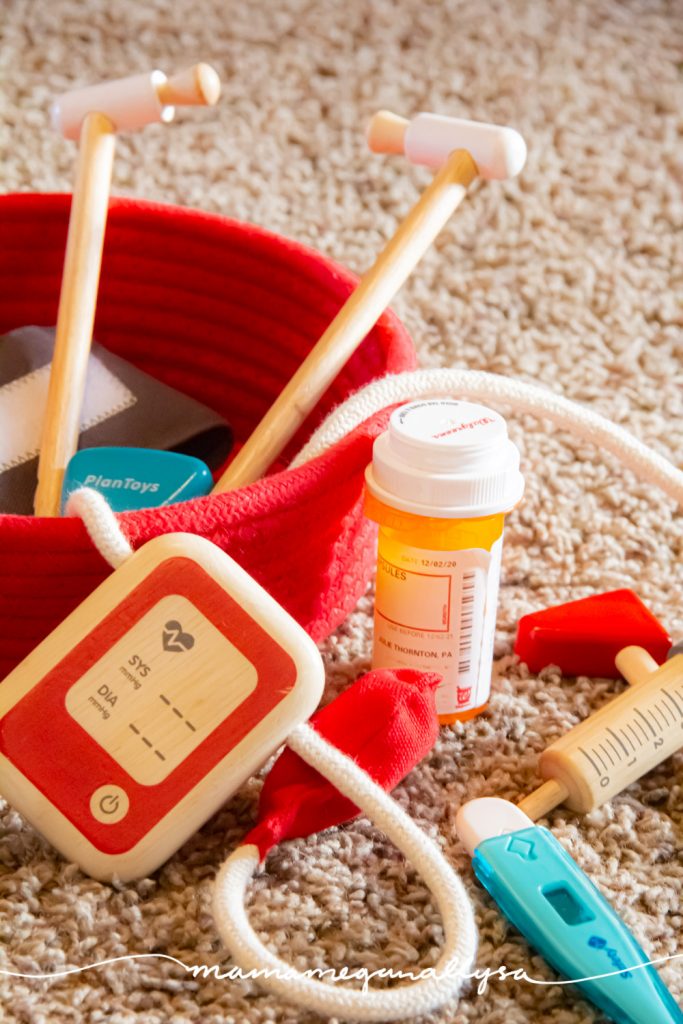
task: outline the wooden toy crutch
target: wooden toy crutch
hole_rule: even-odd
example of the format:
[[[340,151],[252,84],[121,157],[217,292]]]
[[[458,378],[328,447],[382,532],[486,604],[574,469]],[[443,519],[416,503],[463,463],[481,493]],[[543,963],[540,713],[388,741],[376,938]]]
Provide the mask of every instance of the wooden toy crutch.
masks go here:
[[[476,176],[493,179],[511,178],[520,172],[526,160],[526,146],[521,136],[510,128],[422,113],[410,122],[384,110],[373,117],[368,130],[369,147],[376,152],[405,154],[411,162],[439,169],[435,177],[372,266],[216,484],[214,494],[234,489],[260,478],[301,425],[323,393],[382,314],[466,194],[467,187]]]
[[[72,91],[59,98],[52,109],[53,124],[66,138],[80,141],[59,304],[54,351],[43,427],[34,507],[37,515],[54,516],[59,514],[63,476],[68,462],[77,449],[79,427],[92,335],[109,198],[116,132],[140,129],[150,123],[172,121],[176,105],[215,105],[220,93],[220,81],[213,67],[200,63],[169,79],[159,70]]]

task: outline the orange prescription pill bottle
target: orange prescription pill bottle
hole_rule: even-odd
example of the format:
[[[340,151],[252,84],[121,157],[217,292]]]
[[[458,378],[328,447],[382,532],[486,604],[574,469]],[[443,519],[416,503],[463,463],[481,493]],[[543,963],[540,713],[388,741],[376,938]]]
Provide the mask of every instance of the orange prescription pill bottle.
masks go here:
[[[408,667],[439,672],[444,679],[436,694],[437,710],[443,725],[473,717],[487,706],[490,690],[495,624],[505,515],[520,501],[524,488],[518,449],[508,437],[506,423],[498,413],[478,404],[446,398],[412,402],[393,411],[388,428],[374,443],[372,464],[366,470],[365,512],[379,524],[378,557],[374,625],[373,668]]]

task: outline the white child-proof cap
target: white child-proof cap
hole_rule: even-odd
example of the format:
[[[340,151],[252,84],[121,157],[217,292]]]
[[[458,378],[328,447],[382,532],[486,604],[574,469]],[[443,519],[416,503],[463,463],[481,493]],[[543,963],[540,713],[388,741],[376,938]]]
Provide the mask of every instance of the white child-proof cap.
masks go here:
[[[366,471],[366,481],[369,491],[382,502],[392,507],[419,515],[443,518],[476,518],[510,511],[521,499],[524,489],[524,480],[519,470],[520,456],[516,445],[509,439],[505,420],[496,412],[478,404],[448,398],[415,401],[397,409],[391,414],[388,430],[376,439],[373,449],[373,461]]]

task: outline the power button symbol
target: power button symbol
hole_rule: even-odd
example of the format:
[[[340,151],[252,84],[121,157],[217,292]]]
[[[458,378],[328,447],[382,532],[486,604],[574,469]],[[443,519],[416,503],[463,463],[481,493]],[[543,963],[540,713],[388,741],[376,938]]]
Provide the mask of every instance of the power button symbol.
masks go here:
[[[129,811],[129,799],[126,793],[122,788],[115,785],[104,785],[95,790],[90,799],[90,811],[94,818],[99,822],[106,824],[114,824],[122,820]]]

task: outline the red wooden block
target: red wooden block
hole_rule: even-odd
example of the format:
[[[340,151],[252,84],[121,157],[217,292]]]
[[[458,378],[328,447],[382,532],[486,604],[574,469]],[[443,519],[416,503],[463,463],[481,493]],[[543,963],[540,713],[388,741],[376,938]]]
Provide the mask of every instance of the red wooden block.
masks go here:
[[[514,651],[533,673],[550,664],[559,666],[564,675],[582,675],[607,678],[620,678],[614,659],[620,649],[635,644],[646,649],[660,665],[666,658],[672,642],[668,633],[632,590],[622,589],[552,607],[520,618]]]

